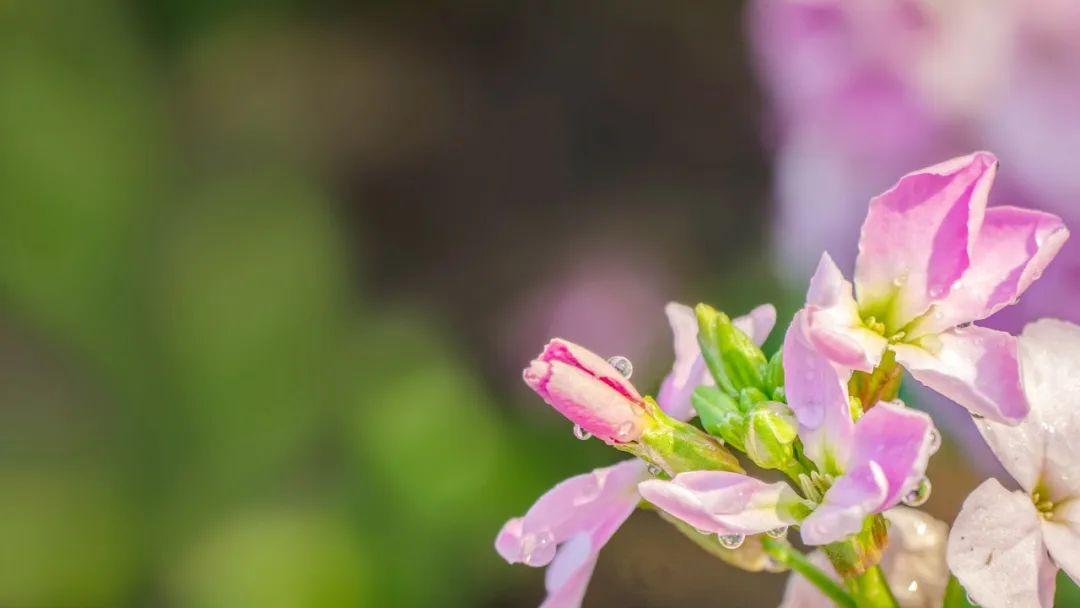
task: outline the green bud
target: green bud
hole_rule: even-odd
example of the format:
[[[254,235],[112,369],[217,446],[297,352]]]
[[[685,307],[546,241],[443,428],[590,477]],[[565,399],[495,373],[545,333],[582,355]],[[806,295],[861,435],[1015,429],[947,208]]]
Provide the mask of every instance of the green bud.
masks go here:
[[[783,389],[784,385],[784,373],[782,355],[782,349],[780,349],[770,358],[765,370],[765,380],[767,387],[773,390],[774,393],[776,389]]]
[[[746,415],[735,400],[715,386],[702,386],[697,387],[691,397],[691,403],[699,415],[702,425],[708,433],[721,438],[730,445],[740,451],[744,450],[746,430]]]
[[[746,334],[734,326],[727,315],[706,304],[698,304],[695,309],[699,325],[698,340],[706,363],[720,387],[730,394],[736,394],[743,388],[751,387],[766,389],[764,373],[768,362],[763,353]]]
[[[745,445],[747,454],[756,465],[769,469],[793,470],[798,465],[794,453],[794,443],[797,437],[797,425],[791,410],[783,404],[772,402],[767,402],[758,405],[749,415]]]
[[[754,409],[757,404],[769,401],[768,396],[759,389],[755,387],[748,387],[743,389],[739,393],[739,407],[744,412],[749,412]]]

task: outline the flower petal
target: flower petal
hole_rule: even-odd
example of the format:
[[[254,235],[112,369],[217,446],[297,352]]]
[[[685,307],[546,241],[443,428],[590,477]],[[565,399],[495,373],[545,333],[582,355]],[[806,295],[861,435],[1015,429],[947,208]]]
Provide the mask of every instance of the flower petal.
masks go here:
[[[570,478],[558,484],[537,500],[524,517],[511,519],[500,532],[496,540],[496,548],[500,555],[510,563],[524,563],[531,566],[546,566],[555,555],[556,546],[576,535],[611,525],[618,525],[628,517],[640,499],[636,491],[637,484],[648,477],[646,464],[636,458]]]
[[[1080,503],[1074,500],[1065,503],[1054,509],[1052,517],[1042,522],[1043,540],[1053,561],[1071,577],[1073,581],[1080,581]]]
[[[829,599],[815,586],[797,572],[793,571],[788,577],[781,605],[777,608],[834,608],[835,604]],[[841,582],[840,578],[824,552],[820,550],[812,551],[807,557],[809,561],[815,566],[837,582]]]
[[[1010,424],[1016,424],[1026,416],[1030,408],[1022,386],[1016,338],[1006,333],[986,328],[973,326],[966,328],[959,328],[924,338],[923,343],[932,347],[934,352],[909,344],[896,344],[892,346],[898,362],[908,370],[915,379],[969,410],[974,414]]]
[[[841,464],[846,463],[854,425],[851,416],[844,373],[812,345],[808,335],[807,310],[797,312],[786,335],[783,350],[783,361],[785,373],[785,388],[787,400],[800,425],[799,433],[807,456],[821,467],[824,472],[839,473]]]
[[[826,493],[823,501],[801,524],[801,538],[806,545],[823,545],[838,541],[859,531],[862,527],[864,518],[877,510],[884,501],[888,493],[888,482],[880,466],[875,461],[852,469],[837,479]]]
[[[870,372],[878,364],[887,344],[886,338],[865,327],[859,313],[857,304],[852,294],[852,284],[846,280],[828,253],[823,253],[817,269],[811,280],[807,296],[807,318],[810,338],[816,348],[832,361],[846,368]]]
[[[796,523],[790,507],[801,501],[789,485],[782,482],[769,484],[742,474],[716,471],[696,471],[678,474],[670,481],[653,479],[639,483],[639,491],[642,497],[670,514],[703,531],[724,534],[755,534]]]
[[[1069,233],[1059,217],[1045,212],[1013,207],[996,207],[987,210],[971,256],[971,265],[946,298],[935,305],[932,314],[924,315],[908,333],[908,340],[930,333],[936,333],[957,325],[986,318],[1014,301],[1039,277],[1067,240]]]
[[[980,229],[990,187],[995,176],[997,161],[991,153],[979,152],[913,172],[901,178],[893,188],[871,200],[867,217],[862,227],[855,276],[856,294],[862,311],[877,315],[885,324],[887,335],[895,332],[926,311],[933,302],[947,295],[954,282],[967,270],[974,240]]]
[[[933,443],[932,433],[934,426],[932,420],[926,413],[905,407],[900,401],[880,402],[864,414],[855,425],[853,446],[848,466],[858,468],[872,462],[879,465],[887,483],[887,492],[881,505],[874,509],[879,511],[893,506],[923,478]]]
[[[1039,516],[1029,497],[1020,492],[1010,492],[994,479],[988,479],[969,495],[954,523],[947,546],[948,565],[975,602],[987,608],[1001,608],[1021,606],[1050,608],[1053,599],[1055,569],[1048,556],[1043,542]]]
[[[664,307],[674,336],[675,361],[672,370],[663,381],[656,401],[668,415],[684,421],[694,417],[695,412],[691,403],[691,397],[695,388],[700,385],[715,385],[714,381],[705,364],[697,341],[698,323],[693,308],[673,302]],[[766,340],[775,323],[777,310],[770,304],[764,304],[755,308],[746,315],[734,319],[733,324],[747,335],[759,346]]]

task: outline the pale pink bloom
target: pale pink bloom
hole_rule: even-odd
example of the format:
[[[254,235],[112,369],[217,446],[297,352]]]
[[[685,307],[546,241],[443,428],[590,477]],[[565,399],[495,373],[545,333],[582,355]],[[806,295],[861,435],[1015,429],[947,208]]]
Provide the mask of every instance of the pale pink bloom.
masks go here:
[[[855,370],[872,371],[888,348],[916,379],[978,415],[1015,424],[1025,416],[1029,406],[1022,390],[1015,338],[1003,332],[966,325],[985,318],[1015,301],[1042,273],[1070,235],[1058,216],[1009,206],[986,208],[987,198],[998,162],[990,153],[980,152],[909,173],[888,191],[872,199],[862,230],[856,264],[854,290],[827,254],[823,256],[808,291],[806,313],[810,339],[814,346],[836,363]]]
[[[847,372],[824,357],[809,341],[805,310],[797,314],[786,337],[783,354],[788,403],[797,420],[806,456],[812,460],[828,486],[817,488],[825,493],[818,505],[801,498],[784,482],[768,484],[739,473],[703,471],[679,474],[672,481],[648,480],[639,485],[641,495],[658,507],[701,530],[726,535],[747,535],[799,523],[804,543],[815,545],[828,544],[860,531],[865,517],[893,507],[920,484],[935,443],[933,423],[925,413],[908,409],[900,401],[879,403],[854,423],[845,385]],[[812,508],[813,512],[800,521],[800,516]]]
[[[706,366],[697,340],[698,324],[694,310],[688,306],[672,302],[664,308],[673,332],[675,360],[672,370],[664,379],[657,397],[658,404],[670,415],[681,420],[687,420],[696,416],[690,400],[695,388],[700,385],[714,385],[715,381]],[[762,304],[745,315],[732,320],[734,325],[749,336],[753,342],[759,346],[765,341],[775,325],[777,310],[770,304]]]
[[[948,570],[946,564],[946,544],[948,525],[918,510],[905,507],[896,507],[883,513],[889,525],[889,542],[884,550],[880,565],[893,594],[901,608],[936,608],[941,605],[948,579]],[[835,604],[798,573],[791,573],[780,608],[833,608]],[[839,582],[840,578],[823,552],[819,550],[809,554],[809,560]]]
[[[564,340],[556,338],[550,341],[539,356],[523,372],[524,381],[549,404],[581,428],[609,444],[631,442],[639,438],[643,430],[646,417],[640,394],[608,361],[584,348]]]
[[[600,550],[633,512],[639,501],[635,485],[649,476],[644,461],[634,459],[567,479],[544,494],[523,517],[510,519],[498,534],[495,545],[500,555],[510,563],[522,563],[535,567],[548,566],[545,579],[547,596],[541,607],[550,608],[573,608],[580,605]]]
[[[1052,606],[1056,571],[1061,568],[1075,580],[1080,580],[1080,446],[1076,439],[1080,434],[1080,326],[1056,320],[1042,320],[1028,325],[1019,340],[1025,386],[1032,408],[1027,418],[1014,427],[986,420],[979,422],[979,429],[995,454],[1023,491],[1008,491],[996,479],[987,480],[969,495],[955,521],[948,543],[948,565],[977,604],[990,608]]]

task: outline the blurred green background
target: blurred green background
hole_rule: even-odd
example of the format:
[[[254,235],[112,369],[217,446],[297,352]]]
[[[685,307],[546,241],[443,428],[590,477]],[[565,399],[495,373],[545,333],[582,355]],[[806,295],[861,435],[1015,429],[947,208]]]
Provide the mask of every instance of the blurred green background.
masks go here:
[[[597,442],[574,442],[568,425],[525,390],[518,371],[553,333],[635,360],[637,386],[653,391],[671,359],[663,302],[707,300],[736,313],[771,299],[789,316],[801,290],[780,288],[767,256],[769,168],[759,142],[759,95],[747,62],[738,2],[676,7],[613,0],[581,3],[175,0],[157,2],[8,0],[0,6],[0,607],[135,606],[217,607],[534,605],[542,596],[542,571],[506,566],[490,547],[497,529],[559,479],[619,459]],[[637,514],[604,553],[586,603],[624,606],[714,603],[720,593],[733,605],[776,605],[783,578],[739,573],[712,561],[650,514]],[[949,447],[936,464],[934,513],[950,519],[977,478],[967,470],[942,469]]]

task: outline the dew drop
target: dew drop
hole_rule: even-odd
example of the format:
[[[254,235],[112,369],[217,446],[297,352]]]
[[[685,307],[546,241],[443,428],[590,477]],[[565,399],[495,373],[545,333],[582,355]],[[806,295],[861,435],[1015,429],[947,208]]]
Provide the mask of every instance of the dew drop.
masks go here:
[[[931,483],[928,478],[924,477],[919,480],[916,486],[905,495],[902,500],[905,505],[912,507],[919,507],[926,503],[930,497],[932,488]]]
[[[537,558],[539,553],[546,547],[552,542],[553,536],[550,531],[545,531],[537,534],[534,533],[525,535],[522,540],[522,561],[527,565],[534,566],[541,565],[541,560]]]
[[[617,430],[616,434],[616,438],[621,441],[627,439],[630,435],[633,429],[633,422],[627,421],[620,424]]]
[[[928,449],[931,454],[935,453],[941,448],[942,439],[939,431],[935,428],[931,428],[929,434],[929,442]]]
[[[575,424],[573,427],[573,436],[579,440],[585,441],[593,437],[591,433],[580,426]]]
[[[739,548],[745,540],[745,536],[741,534],[720,534],[717,536],[721,545],[726,548],[731,550]]]
[[[619,372],[624,378],[628,379],[632,376],[633,370],[633,364],[627,357],[619,355],[617,356],[613,356],[606,361]]]
[[[977,606],[977,604],[971,596],[970,594],[966,593],[965,592],[966,596],[967,602],[973,606]]]
[[[647,468],[648,472],[651,476],[656,477],[660,476],[664,471],[658,466],[654,464],[649,464]]]
[[[782,526],[767,531],[766,534],[772,538],[781,539],[786,537],[788,530],[788,526]]]

